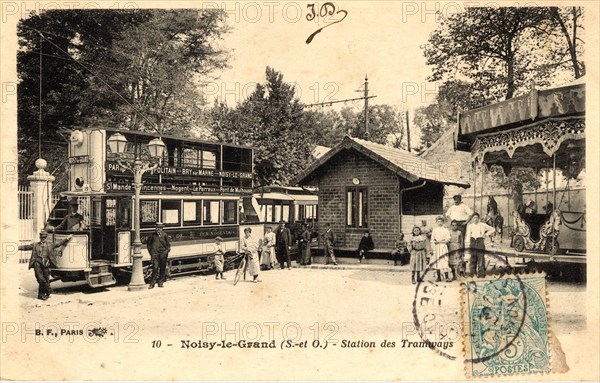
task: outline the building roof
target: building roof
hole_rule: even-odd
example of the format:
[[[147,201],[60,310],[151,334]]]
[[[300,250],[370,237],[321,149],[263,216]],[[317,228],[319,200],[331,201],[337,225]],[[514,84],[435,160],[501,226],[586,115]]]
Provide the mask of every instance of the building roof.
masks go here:
[[[357,151],[379,163],[400,176],[412,182],[420,180],[426,180],[465,187],[469,187],[469,184],[457,178],[443,173],[444,169],[434,166],[427,160],[407,151],[380,144],[375,143],[352,137],[346,136],[340,143],[330,150],[323,156],[315,161],[294,179],[296,183],[301,184],[311,177],[313,173],[323,166],[332,158],[342,150],[352,149]]]
[[[523,95],[468,111],[463,112],[459,114],[455,137],[457,150],[470,151],[471,146],[479,135],[484,134],[500,132],[527,125],[551,118],[559,118],[571,116],[585,116],[585,84],[577,81],[570,85],[540,90],[535,89]]]
[[[312,154],[316,159],[320,158],[327,153],[330,149],[331,148],[327,147],[318,145],[313,149]]]

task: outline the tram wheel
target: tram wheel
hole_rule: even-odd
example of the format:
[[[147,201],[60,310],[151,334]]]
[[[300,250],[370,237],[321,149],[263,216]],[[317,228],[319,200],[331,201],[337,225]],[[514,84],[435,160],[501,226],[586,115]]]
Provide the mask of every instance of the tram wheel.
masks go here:
[[[518,252],[520,252],[524,250],[525,248],[525,242],[523,237],[519,235],[516,235],[513,240],[513,248]]]

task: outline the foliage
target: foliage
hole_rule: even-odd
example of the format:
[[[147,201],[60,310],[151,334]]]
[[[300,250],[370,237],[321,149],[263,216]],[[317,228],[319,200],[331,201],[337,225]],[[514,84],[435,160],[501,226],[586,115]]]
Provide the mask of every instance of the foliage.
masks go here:
[[[31,173],[36,156],[26,153],[27,149],[38,142],[38,123],[43,129],[42,151],[50,169],[56,169],[66,150],[66,137],[60,133],[61,128],[82,125],[103,125],[132,129],[188,132],[204,118],[196,89],[198,84],[213,70],[221,68],[226,64],[227,54],[217,46],[218,41],[227,31],[224,12],[217,10],[53,10],[38,14],[33,14],[19,23],[18,32],[20,47],[18,54],[18,122],[20,175]],[[43,55],[40,76],[40,51]],[[42,82],[40,99],[40,77]]]
[[[283,81],[283,75],[272,68],[266,67],[266,83],[257,85],[253,93],[233,109],[221,104],[216,105],[211,112],[211,127],[214,137],[221,141],[247,145],[255,147],[255,176],[258,186],[276,184],[288,184],[291,178],[303,170],[312,159],[311,153],[314,146],[310,139],[312,134],[307,133],[302,105],[295,94],[294,86]]]
[[[428,65],[433,65],[433,73],[430,79],[434,81],[442,81],[458,79],[467,79],[482,98],[499,100],[511,98],[519,91],[526,89],[532,83],[543,86],[548,85],[556,71],[564,67],[564,60],[558,56],[565,51],[565,41],[580,41],[570,53],[577,55],[581,52],[582,43],[574,34],[562,36],[565,32],[559,25],[571,22],[574,26],[574,31],[581,29],[581,14],[576,12],[569,20],[564,9],[541,7],[483,7],[469,9],[442,19],[441,26],[432,33],[427,44],[423,47]]]

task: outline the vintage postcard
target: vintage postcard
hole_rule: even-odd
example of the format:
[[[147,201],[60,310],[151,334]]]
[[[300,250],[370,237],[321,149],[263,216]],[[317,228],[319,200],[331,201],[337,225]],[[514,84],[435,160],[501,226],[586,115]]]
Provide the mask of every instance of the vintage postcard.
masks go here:
[[[0,379],[25,381],[598,381],[600,345],[598,207],[599,6],[596,2],[328,1],[114,1],[0,1],[1,154]]]

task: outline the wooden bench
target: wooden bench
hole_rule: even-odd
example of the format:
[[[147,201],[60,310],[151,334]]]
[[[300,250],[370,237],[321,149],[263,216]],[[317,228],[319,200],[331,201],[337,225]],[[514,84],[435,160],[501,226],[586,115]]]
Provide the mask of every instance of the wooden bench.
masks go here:
[[[369,251],[365,255],[365,259],[376,259],[393,260],[391,254],[394,248],[376,248]],[[354,258],[358,259],[358,249],[355,247],[334,247],[336,257],[343,257]],[[323,256],[323,246],[312,246],[313,255],[318,256]]]

